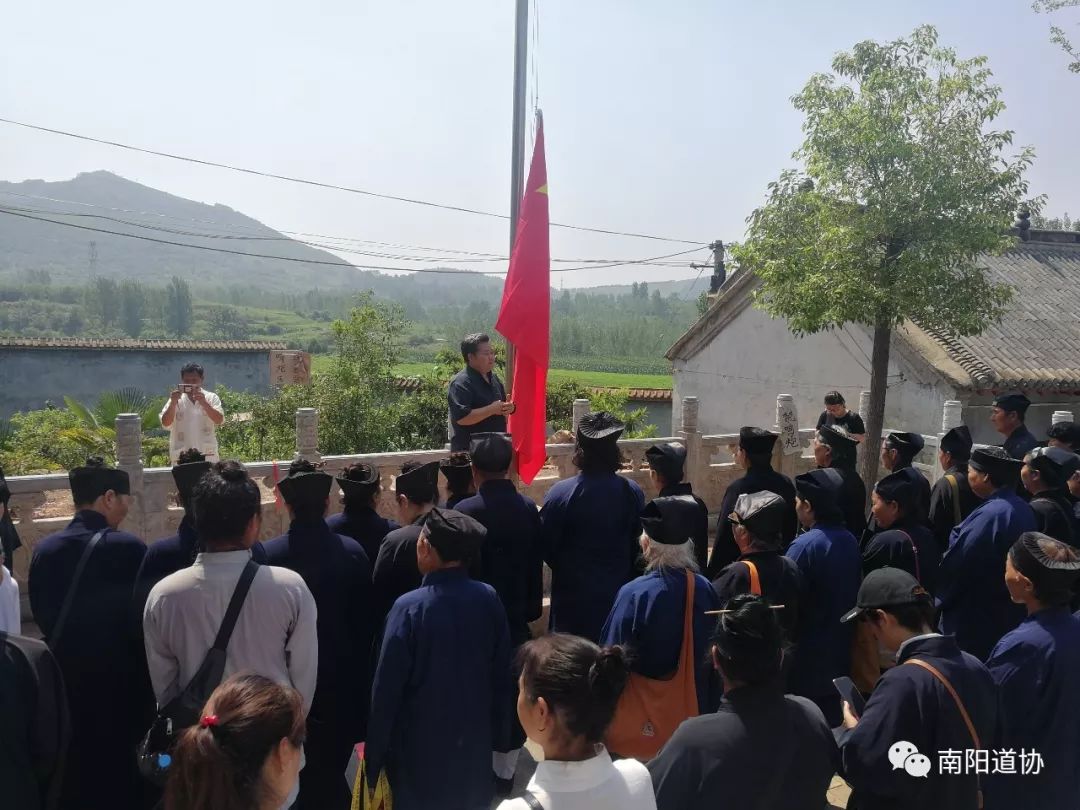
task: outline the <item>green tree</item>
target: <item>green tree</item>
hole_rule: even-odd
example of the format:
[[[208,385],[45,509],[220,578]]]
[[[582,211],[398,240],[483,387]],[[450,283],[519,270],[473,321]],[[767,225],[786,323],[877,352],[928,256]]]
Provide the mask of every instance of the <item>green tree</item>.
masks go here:
[[[1069,65],[1069,70],[1075,73],[1080,73],[1080,50],[1074,45],[1060,26],[1051,25],[1051,41],[1062,48],[1072,61]],[[1080,7],[1080,0],[1035,0],[1033,7],[1038,13],[1052,13],[1067,8],[1075,8]]]
[[[696,300],[696,306],[699,317],[705,315],[709,307],[708,293],[704,291],[699,294]]]
[[[119,286],[114,279],[105,277],[97,277],[88,284],[85,291],[85,305],[88,313],[102,325],[106,330],[118,322],[120,314]]]
[[[138,338],[142,331],[144,324],[147,297],[144,289],[138,281],[132,280],[125,280],[119,286],[119,314],[120,326],[127,335],[133,338]]]
[[[737,259],[762,279],[755,303],[773,316],[785,318],[794,334],[813,333],[854,322],[873,329],[871,396],[863,471],[865,481],[876,480],[892,330],[907,318],[924,327],[959,335],[975,335],[1000,316],[1011,297],[1011,288],[991,283],[976,263],[981,254],[1007,249],[1013,242],[1007,231],[1028,186],[1023,176],[1034,156],[1028,147],[1009,157],[1013,133],[989,127],[1005,108],[983,56],[961,61],[952,50],[940,47],[935,29],[924,25],[907,38],[884,44],[866,41],[833,58],[832,73],[814,75],[792,102],[805,116],[805,141],[795,155],[804,165],[803,171],[786,171],[769,188],[768,202],[750,216],[748,238],[735,252]]]
[[[163,315],[167,333],[179,337],[190,335],[192,330],[193,318],[193,309],[191,292],[187,282],[177,276],[173,276],[171,282],[167,287]]]
[[[209,309],[207,317],[207,325],[210,335],[215,338],[229,340],[245,340],[249,338],[251,333],[250,324],[237,308],[230,306],[216,306]]]

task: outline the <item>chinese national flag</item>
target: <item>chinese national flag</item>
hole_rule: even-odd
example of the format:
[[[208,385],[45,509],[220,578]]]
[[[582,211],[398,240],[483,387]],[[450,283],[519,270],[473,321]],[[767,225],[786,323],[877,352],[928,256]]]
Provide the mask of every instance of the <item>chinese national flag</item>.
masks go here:
[[[496,328],[515,348],[511,396],[517,408],[508,420],[518,461],[518,471],[524,483],[531,483],[546,460],[546,384],[549,360],[550,272],[548,189],[544,148],[543,121],[539,118],[533,157],[523,198]]]

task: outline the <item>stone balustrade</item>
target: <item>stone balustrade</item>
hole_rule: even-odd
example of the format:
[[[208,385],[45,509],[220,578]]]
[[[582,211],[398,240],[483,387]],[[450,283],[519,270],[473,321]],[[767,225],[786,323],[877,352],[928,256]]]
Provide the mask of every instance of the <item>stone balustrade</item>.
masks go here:
[[[649,474],[644,452],[655,443],[680,441],[687,447],[687,478],[713,514],[719,510],[726,487],[744,473],[733,461],[731,449],[738,441],[738,434],[702,435],[698,429],[698,405],[696,397],[685,397],[682,404],[683,421],[677,436],[619,440],[626,462],[620,473],[640,483],[648,498],[656,496]],[[137,414],[121,414],[116,420],[118,466],[129,472],[133,497],[130,512],[122,528],[151,541],[175,533],[183,512],[176,504],[175,488],[170,469],[142,467],[141,424]],[[9,562],[23,587],[25,616],[30,616],[25,596],[28,567],[34,544],[41,538],[66,526],[73,511],[66,472],[7,478],[12,494],[10,504],[23,545]],[[361,461],[379,469],[383,488],[379,512],[394,514],[393,487],[395,478],[405,461],[429,462],[446,457],[446,449],[321,457],[318,448],[318,412],[306,407],[296,414],[296,457],[322,462],[326,471],[337,476],[347,465]],[[808,452],[815,430],[811,428],[796,429],[798,421],[790,395],[779,396],[775,430],[789,431],[785,441],[778,441],[774,453],[774,467],[792,477],[814,468],[812,452]],[[285,475],[290,460],[249,462],[246,466],[263,490],[262,540],[284,533],[289,517],[274,495],[275,482]],[[540,504],[553,483],[575,475],[573,444],[548,444],[548,463],[532,483],[523,487],[522,492]],[[926,446],[914,465],[933,482],[942,474],[936,459],[940,436],[924,436]],[[960,403],[946,402],[943,417],[942,432],[960,423]],[[573,406],[574,426],[589,409],[588,400],[576,400]],[[332,498],[331,511],[340,510],[339,498]],[[1071,414],[1062,413],[1057,419],[1071,418]]]

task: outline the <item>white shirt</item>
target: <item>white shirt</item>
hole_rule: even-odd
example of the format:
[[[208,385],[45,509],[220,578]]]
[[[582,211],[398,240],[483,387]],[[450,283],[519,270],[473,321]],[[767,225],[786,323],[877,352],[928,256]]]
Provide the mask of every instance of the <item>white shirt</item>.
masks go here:
[[[9,569],[0,564],[0,631],[13,635],[21,635],[21,621],[20,592],[18,584],[14,579]]]
[[[624,759],[613,763],[606,749],[601,748],[600,754],[590,759],[578,762],[541,761],[527,787],[546,810],[656,810],[656,803],[650,775],[645,765],[633,759]],[[522,798],[503,801],[496,810],[529,810],[529,806]]]
[[[214,641],[239,577],[251,555],[248,550],[199,554],[193,565],[165,578],[152,588],[145,607],[143,621],[148,667],[156,699],[162,706],[178,694],[196,673]],[[250,671],[297,690],[302,695],[305,714],[310,708],[316,684],[318,649],[316,626],[317,615],[315,600],[300,575],[286,568],[262,565],[254,578],[229,641],[223,679],[239,671]]]
[[[170,434],[170,457],[172,465],[178,463],[179,454],[189,448],[196,448],[205,455],[208,461],[218,461],[218,444],[216,436],[216,426],[199,403],[195,403],[185,392],[177,402],[173,422],[167,429]],[[203,389],[207,404],[220,414],[224,413],[220,398],[213,392]],[[163,417],[171,404],[167,400],[158,418]]]

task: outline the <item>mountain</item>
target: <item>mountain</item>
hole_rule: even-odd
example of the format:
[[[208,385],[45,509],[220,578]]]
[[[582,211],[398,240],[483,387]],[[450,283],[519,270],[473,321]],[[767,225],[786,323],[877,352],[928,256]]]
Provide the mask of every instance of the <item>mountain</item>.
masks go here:
[[[412,295],[420,276],[393,276],[353,268],[339,256],[297,241],[223,204],[210,205],[190,200],[139,184],[106,171],[93,171],[59,182],[32,180],[17,183],[0,182],[0,280],[19,281],[45,270],[53,283],[83,283],[91,273],[120,279],[133,277],[151,285],[165,285],[174,274],[186,279],[197,292],[235,288],[293,292],[373,289],[380,295],[396,299]],[[433,300],[445,301],[450,289],[461,295],[483,291],[497,296],[502,282],[485,276],[427,276],[422,285]],[[42,217],[79,226],[246,253],[259,253],[346,266],[307,264],[182,247],[37,221],[26,217]]]
[[[682,300],[695,300],[702,291],[707,292],[709,287],[709,276],[705,274],[697,278],[659,281],[647,281],[649,294],[658,289],[663,297],[668,297],[675,295]],[[589,295],[608,295],[619,296],[632,295],[633,285],[605,285],[603,286],[576,288],[566,288],[573,296],[580,292]]]

